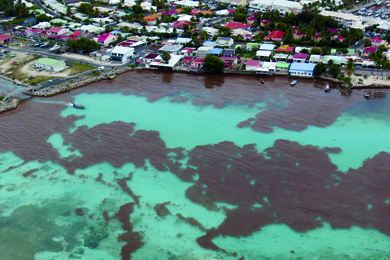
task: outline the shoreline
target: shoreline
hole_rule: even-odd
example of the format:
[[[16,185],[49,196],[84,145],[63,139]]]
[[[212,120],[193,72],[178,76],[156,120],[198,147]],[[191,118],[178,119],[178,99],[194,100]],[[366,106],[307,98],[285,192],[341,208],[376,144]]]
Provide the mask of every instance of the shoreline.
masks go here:
[[[129,66],[128,67],[118,68],[105,71],[103,75],[95,76],[90,74],[78,77],[71,80],[48,87],[41,90],[37,90],[31,93],[27,93],[22,90],[21,93],[29,96],[38,97],[50,97],[59,94],[88,85],[92,83],[107,79],[106,74],[110,74],[119,75],[132,70],[137,69]],[[359,84],[355,84],[350,88],[351,90],[356,89],[356,90],[363,89],[390,89],[390,79],[388,84],[384,83]],[[10,97],[10,98],[4,101],[0,101],[0,113],[8,111],[17,108],[20,102],[18,99]],[[30,89],[35,87],[31,85],[13,79],[3,75],[0,75],[0,78],[19,85]],[[319,79],[328,82],[339,84],[341,87],[345,85],[345,83],[337,79],[332,78],[323,76],[319,76],[311,79]],[[191,71],[180,69],[174,69],[173,72],[186,73],[196,73],[200,74],[200,72],[189,70]],[[257,75],[253,72],[249,73],[244,73],[229,71],[228,74],[247,75]],[[287,74],[282,74],[278,73],[274,76],[287,76]],[[151,70],[144,68],[138,68],[144,70]],[[263,75],[264,77],[269,76],[267,75]]]

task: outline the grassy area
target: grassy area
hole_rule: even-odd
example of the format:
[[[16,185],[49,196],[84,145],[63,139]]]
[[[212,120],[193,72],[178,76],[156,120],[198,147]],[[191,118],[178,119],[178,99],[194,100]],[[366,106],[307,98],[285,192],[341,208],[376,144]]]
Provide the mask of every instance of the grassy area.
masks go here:
[[[76,63],[76,64],[70,67],[70,72],[69,76],[75,75],[80,73],[94,69],[95,69],[95,67],[88,65]]]
[[[36,85],[43,82],[47,81],[51,79],[57,78],[58,77],[44,76],[36,76],[35,78],[30,81],[31,86],[32,85]]]

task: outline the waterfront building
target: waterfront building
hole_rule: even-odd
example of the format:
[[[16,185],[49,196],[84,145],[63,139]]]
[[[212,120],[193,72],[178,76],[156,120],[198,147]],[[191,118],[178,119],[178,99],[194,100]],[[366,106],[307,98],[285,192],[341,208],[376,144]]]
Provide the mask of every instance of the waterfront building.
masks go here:
[[[316,65],[317,64],[309,63],[303,63],[293,62],[290,66],[289,70],[289,74],[292,76],[309,77],[313,77],[313,72]]]
[[[246,63],[246,71],[256,71],[260,64],[260,61],[258,60],[248,60]]]
[[[64,69],[65,69],[66,63],[65,65],[65,61],[61,60],[58,60],[50,58],[41,58],[35,61],[34,62],[34,67],[39,68],[41,68],[45,70],[50,71],[58,72]]]
[[[284,73],[288,72],[290,65],[289,63],[283,62],[278,62],[276,66],[276,71],[279,72]]]
[[[111,52],[111,59],[115,60],[119,60],[123,63],[129,60],[134,54],[134,48],[125,47],[121,46],[117,46],[113,48]]]
[[[293,62],[296,63],[305,63],[308,58],[309,58],[309,55],[306,53],[295,53],[293,57],[292,58]]]
[[[309,63],[313,63],[317,64],[318,63],[323,62],[323,57],[320,55],[312,55],[314,54],[310,55],[309,62]]]

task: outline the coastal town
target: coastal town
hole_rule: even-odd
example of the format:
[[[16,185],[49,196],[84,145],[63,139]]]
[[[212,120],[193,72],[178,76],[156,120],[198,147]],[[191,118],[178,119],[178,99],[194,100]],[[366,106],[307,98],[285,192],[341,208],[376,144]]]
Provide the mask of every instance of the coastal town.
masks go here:
[[[3,0],[0,5],[1,24],[0,45],[0,77],[25,87],[21,92],[27,95],[40,96],[50,96],[100,80],[114,78],[117,74],[134,69],[150,69],[176,71],[188,73],[237,73],[259,75],[259,80],[263,83],[267,75],[283,75],[291,77],[321,77],[340,83],[344,94],[348,94],[352,88],[382,86],[390,86],[388,79],[390,52],[387,47],[390,37],[390,1],[354,1],[350,2],[305,0],[298,2],[282,0],[276,2],[265,0],[222,0],[218,1],[162,0],[145,1],[123,0],[114,0],[78,2],[71,0],[21,0],[15,1]],[[8,93],[0,93],[1,102],[0,111],[5,111],[16,107],[19,102]]]

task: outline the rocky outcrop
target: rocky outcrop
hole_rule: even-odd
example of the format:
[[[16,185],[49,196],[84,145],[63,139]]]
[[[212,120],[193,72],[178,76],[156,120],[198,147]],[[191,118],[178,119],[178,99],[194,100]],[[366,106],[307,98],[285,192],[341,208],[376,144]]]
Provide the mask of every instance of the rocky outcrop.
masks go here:
[[[16,99],[9,99],[11,100],[1,101],[0,102],[0,113],[3,112],[17,108],[18,104],[19,106],[20,101]]]

